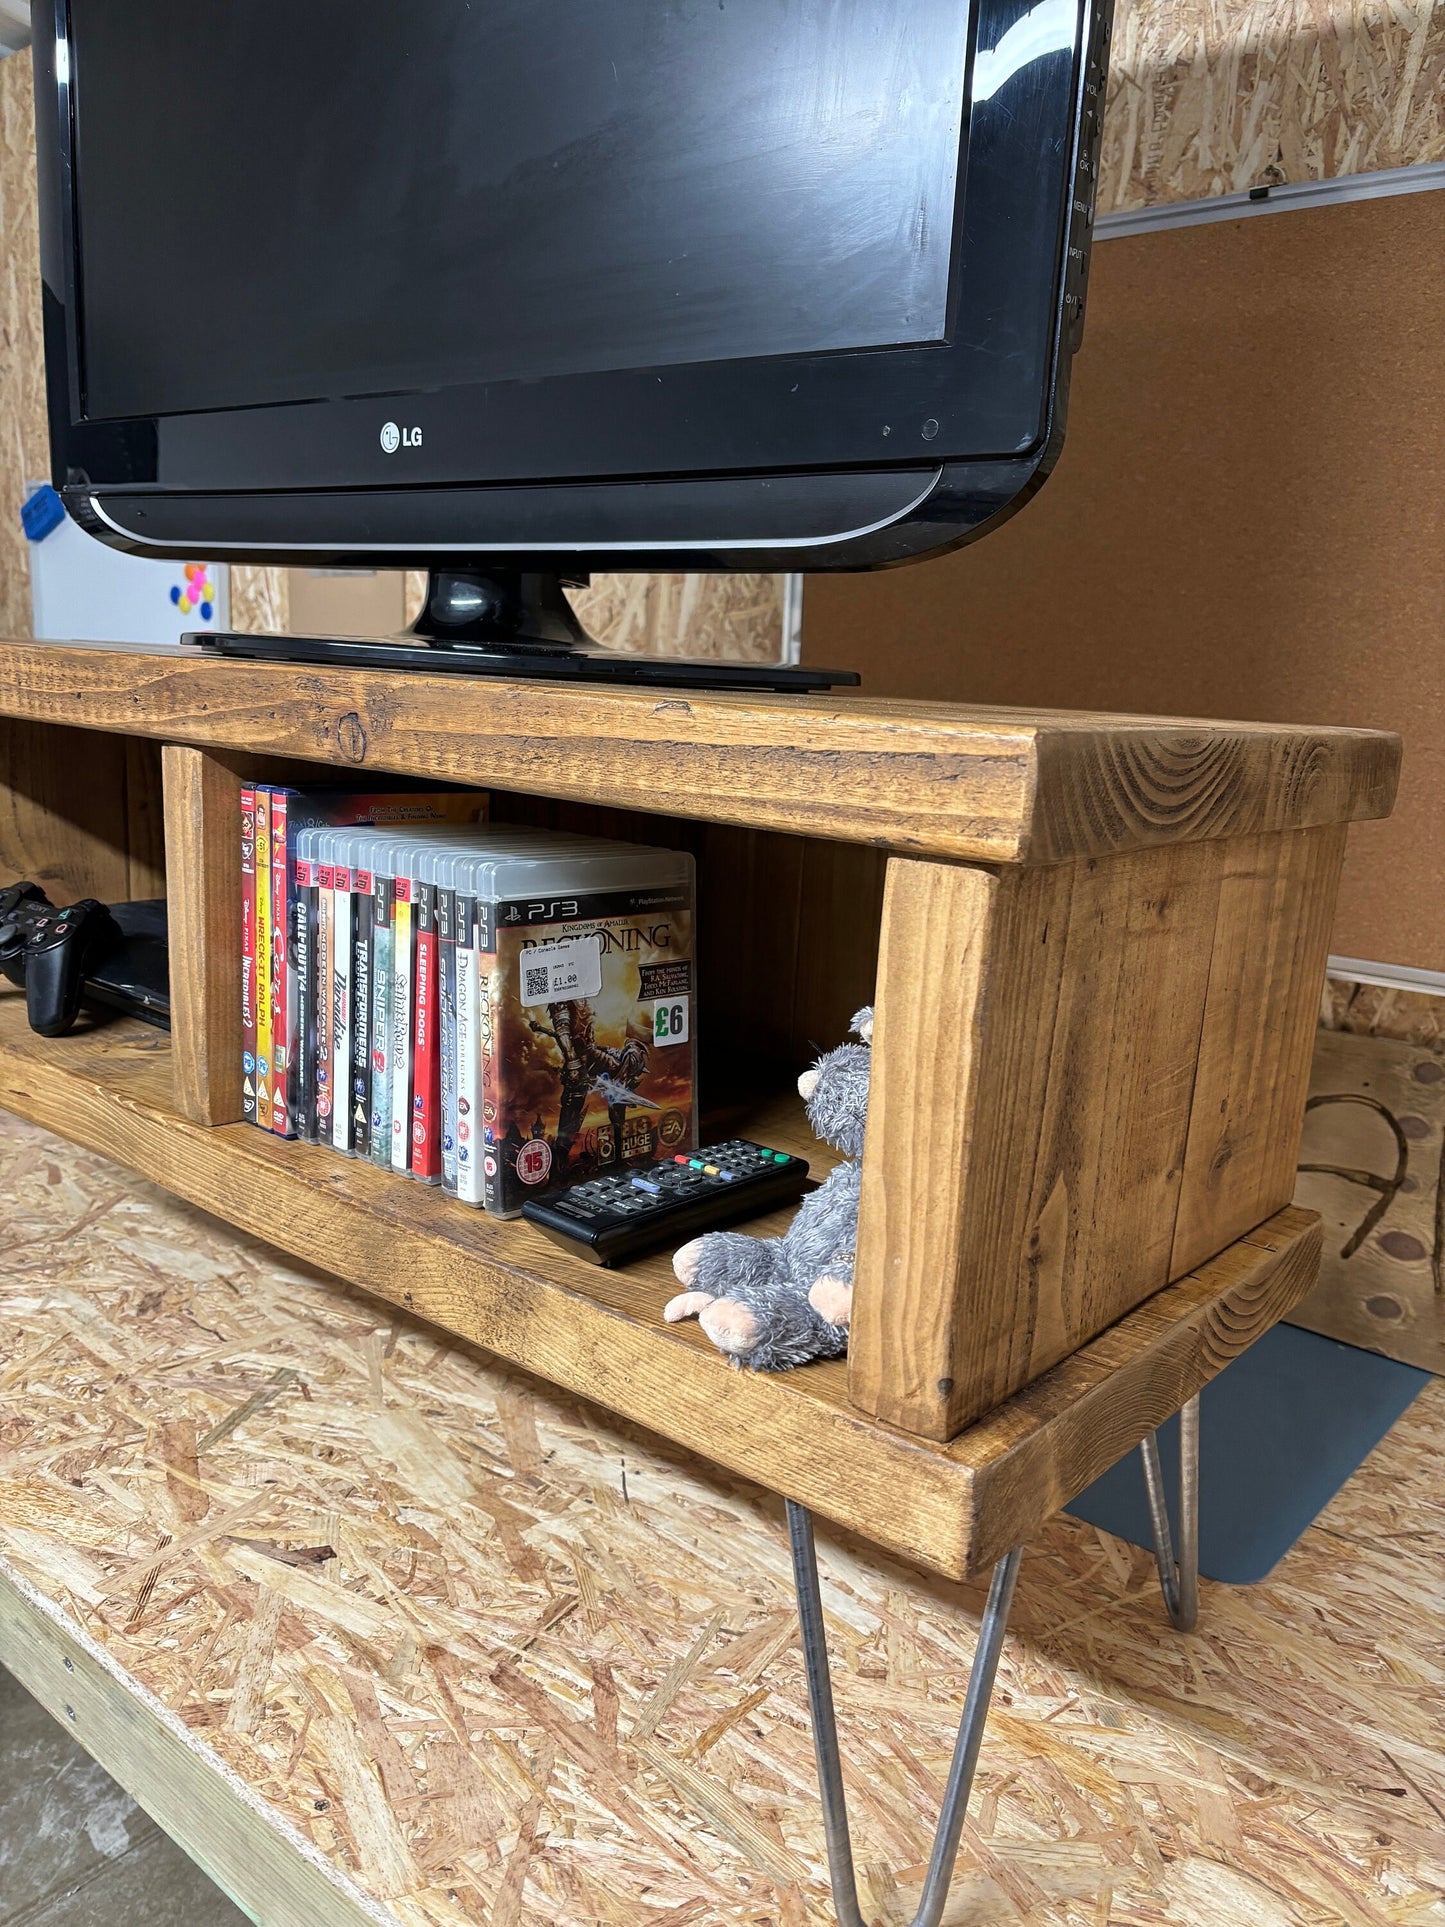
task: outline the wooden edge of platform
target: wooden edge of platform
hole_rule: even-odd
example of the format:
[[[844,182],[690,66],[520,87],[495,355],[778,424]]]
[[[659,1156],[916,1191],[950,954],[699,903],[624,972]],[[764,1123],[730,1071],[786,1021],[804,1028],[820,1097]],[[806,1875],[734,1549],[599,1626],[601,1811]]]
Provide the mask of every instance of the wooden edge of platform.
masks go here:
[[[381,1299],[768,1489],[784,1493],[858,1535],[948,1579],[968,1577],[1030,1534],[1256,1339],[1312,1286],[1321,1234],[1314,1214],[1289,1208],[1207,1264],[1161,1292],[952,1442],[940,1445],[879,1423],[848,1404],[841,1361],[777,1376],[731,1370],[694,1328],[661,1325],[661,1282],[600,1274],[541,1243],[525,1244],[525,1263],[507,1257],[526,1232],[447,1210],[433,1193],[239,1124],[210,1129],[186,1122],[153,1096],[166,1086],[169,1054],[156,1035],[137,1026],[50,1042],[33,1037],[16,1007],[0,1032],[0,1105],[123,1164],[240,1229]],[[606,1291],[638,1293],[644,1307],[604,1301]]]
[[[0,713],[266,757],[291,757],[635,809],[866,844],[917,855],[978,862],[1043,863],[1388,814],[1401,758],[1398,738],[1381,731],[953,705],[854,696],[751,694],[551,685],[432,674],[213,658],[202,652],[0,640]]]
[[[63,1610],[0,1557],[0,1660],[16,1679],[250,1918],[272,1927],[396,1927],[395,1918],[346,1877],[319,1849],[275,1810],[153,1693],[131,1676]]]
[[[1290,1205],[1198,1269],[1161,1291],[954,1441],[953,1452],[974,1469],[969,1540],[969,1571],[988,1565],[1030,1535],[1151,1433],[1308,1294],[1317,1280],[1322,1234],[1319,1214]]]

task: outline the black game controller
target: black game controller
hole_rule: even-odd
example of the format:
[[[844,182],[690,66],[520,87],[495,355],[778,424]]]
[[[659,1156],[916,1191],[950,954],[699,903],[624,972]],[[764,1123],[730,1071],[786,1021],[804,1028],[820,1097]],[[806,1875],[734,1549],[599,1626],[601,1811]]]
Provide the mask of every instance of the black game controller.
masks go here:
[[[34,883],[20,883],[0,891],[0,971],[12,982],[25,988],[28,1019],[32,1029],[42,1036],[55,1037],[68,1033],[77,1018],[85,979],[121,942],[121,931],[107,908],[91,898],[57,910]]]

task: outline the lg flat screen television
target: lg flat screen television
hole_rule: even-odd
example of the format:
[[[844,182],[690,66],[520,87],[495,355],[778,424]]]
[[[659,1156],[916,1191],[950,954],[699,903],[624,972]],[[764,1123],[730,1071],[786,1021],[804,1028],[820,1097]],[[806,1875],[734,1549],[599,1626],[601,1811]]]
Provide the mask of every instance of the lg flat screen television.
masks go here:
[[[34,31],[52,478],[77,521],[107,541],[143,554],[433,571],[421,639],[576,655],[577,628],[556,584],[598,569],[837,569],[891,565],[965,541],[1022,503],[1053,465],[1063,433],[1068,363],[1081,323],[1109,17],[1089,0],[327,0],[36,0]]]

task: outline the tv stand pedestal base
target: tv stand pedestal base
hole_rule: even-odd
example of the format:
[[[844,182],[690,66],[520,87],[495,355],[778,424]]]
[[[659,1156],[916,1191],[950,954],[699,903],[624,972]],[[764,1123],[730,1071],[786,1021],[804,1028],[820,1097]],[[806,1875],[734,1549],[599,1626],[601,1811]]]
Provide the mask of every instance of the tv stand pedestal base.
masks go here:
[[[184,639],[222,654],[260,660],[494,676],[515,680],[626,683],[711,690],[805,692],[858,684],[857,672],[706,658],[665,658],[605,649],[588,637],[567,598],[565,585],[583,586],[588,576],[499,570],[431,570],[422,611],[403,635],[377,638],[303,637],[194,632]]]

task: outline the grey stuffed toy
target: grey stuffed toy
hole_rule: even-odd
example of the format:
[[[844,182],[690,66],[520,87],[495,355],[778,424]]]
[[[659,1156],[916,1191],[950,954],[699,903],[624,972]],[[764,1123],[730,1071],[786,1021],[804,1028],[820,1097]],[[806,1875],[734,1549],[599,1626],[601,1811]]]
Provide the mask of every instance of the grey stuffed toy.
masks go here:
[[[671,1323],[696,1315],[711,1341],[738,1366],[776,1372],[845,1353],[851,1311],[861,1168],[871,1063],[872,1009],[857,1013],[851,1027],[861,1043],[840,1045],[798,1079],[809,1120],[819,1137],[844,1154],[844,1160],[800,1205],[792,1224],[782,1238],[764,1240],[733,1232],[711,1232],[685,1245],[674,1255],[674,1273],[686,1289],[668,1303],[663,1316]]]

